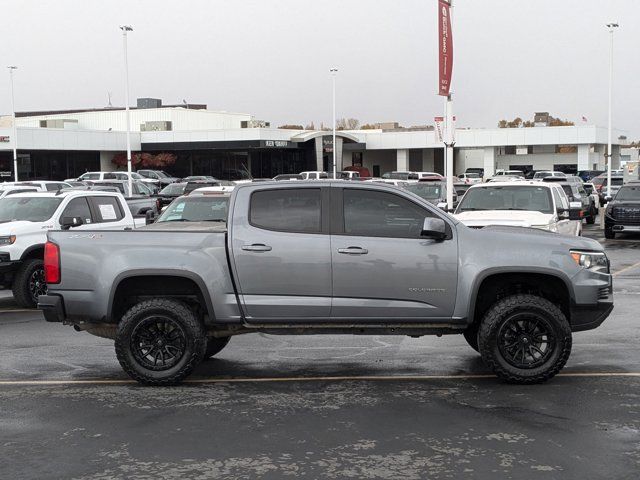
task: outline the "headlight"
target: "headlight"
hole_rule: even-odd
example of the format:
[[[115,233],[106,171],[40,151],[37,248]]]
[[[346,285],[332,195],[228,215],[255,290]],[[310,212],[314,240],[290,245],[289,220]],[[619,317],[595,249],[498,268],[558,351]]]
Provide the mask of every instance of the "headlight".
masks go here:
[[[0,236],[0,246],[4,246],[13,244],[16,240],[16,236],[15,235],[12,235],[8,236]]]
[[[575,262],[580,266],[586,269],[591,270],[596,272],[609,273],[609,262],[606,256],[603,252],[589,252],[572,250],[571,255]]]

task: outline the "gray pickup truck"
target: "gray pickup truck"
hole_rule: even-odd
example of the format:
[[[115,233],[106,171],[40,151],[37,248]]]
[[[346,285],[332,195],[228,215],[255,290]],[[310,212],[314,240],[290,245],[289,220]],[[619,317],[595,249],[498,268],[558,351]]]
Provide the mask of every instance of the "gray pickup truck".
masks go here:
[[[595,240],[518,227],[469,228],[416,195],[389,185],[336,181],[247,183],[236,188],[229,201],[227,223],[168,223],[162,228],[127,231],[49,231],[44,260],[49,294],[39,297],[39,306],[48,321],[73,325],[76,330],[114,339],[117,357],[125,372],[144,384],[166,385],[182,381],[203,360],[221,351],[233,335],[257,332],[273,334],[310,334],[425,335],[462,334],[499,378],[522,384],[544,382],[563,368],[571,352],[572,332],[597,328],[613,310],[612,285],[608,258]]]

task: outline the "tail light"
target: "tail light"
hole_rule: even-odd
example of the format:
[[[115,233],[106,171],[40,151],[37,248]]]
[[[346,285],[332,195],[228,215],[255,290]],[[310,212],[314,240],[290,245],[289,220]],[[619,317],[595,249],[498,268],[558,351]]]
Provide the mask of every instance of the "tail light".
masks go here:
[[[60,253],[59,247],[57,244],[48,241],[45,245],[44,260],[45,280],[47,284],[57,284],[61,282]]]

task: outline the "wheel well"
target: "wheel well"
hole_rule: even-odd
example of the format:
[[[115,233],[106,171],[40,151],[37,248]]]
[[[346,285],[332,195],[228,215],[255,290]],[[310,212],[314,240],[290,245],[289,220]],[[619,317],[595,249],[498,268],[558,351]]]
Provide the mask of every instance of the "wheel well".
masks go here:
[[[507,273],[491,275],[483,280],[476,294],[473,318],[473,323],[479,323],[486,312],[496,301],[511,295],[523,293],[537,295],[550,301],[559,307],[568,320],[570,319],[570,297],[568,288],[562,279],[552,275],[533,273]]]
[[[149,298],[173,298],[188,304],[203,322],[209,314],[207,305],[202,291],[195,281],[189,278],[177,276],[157,275],[147,275],[125,278],[119,283],[114,293],[111,305],[110,320],[117,323],[125,312],[134,305]]]
[[[44,245],[39,245],[35,247],[32,247],[23,253],[21,260],[34,259],[43,259],[44,257]]]

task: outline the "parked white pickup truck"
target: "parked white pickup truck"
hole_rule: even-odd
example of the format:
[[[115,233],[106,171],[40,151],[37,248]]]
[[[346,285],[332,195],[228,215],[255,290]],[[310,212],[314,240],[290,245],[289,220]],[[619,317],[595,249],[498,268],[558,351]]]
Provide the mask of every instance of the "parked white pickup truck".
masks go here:
[[[529,181],[524,182],[493,182],[475,185],[469,188],[456,209],[454,216],[470,228],[481,228],[491,225],[497,225],[527,227],[542,229],[567,235],[580,235],[582,231],[581,204],[571,204],[561,186],[555,184]]]
[[[65,229],[74,226],[74,231],[86,229],[95,230],[121,230],[134,228],[134,220],[123,196],[114,192],[88,191],[65,191],[60,193],[44,192],[17,193],[0,199],[0,284],[12,289],[16,302],[22,307],[36,307],[38,295],[46,294],[47,289],[44,279],[43,262],[47,231]]]

